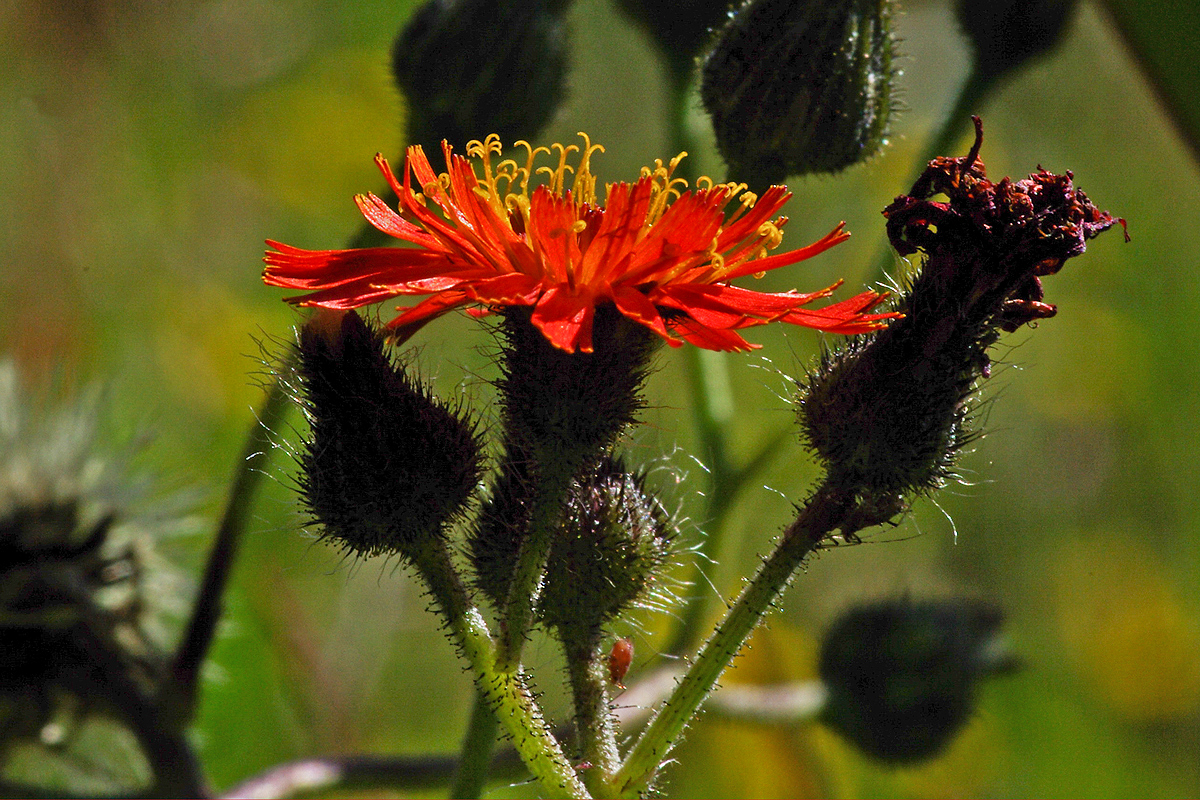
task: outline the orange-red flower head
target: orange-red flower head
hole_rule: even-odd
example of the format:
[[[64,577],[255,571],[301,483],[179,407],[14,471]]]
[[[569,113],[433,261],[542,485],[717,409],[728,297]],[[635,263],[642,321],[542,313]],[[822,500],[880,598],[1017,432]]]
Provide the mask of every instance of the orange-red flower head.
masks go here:
[[[375,160],[399,199],[399,213],[373,194],[356,196],[361,212],[374,227],[414,247],[310,251],[271,241],[263,277],[267,284],[312,292],[289,300],[300,305],[347,310],[403,295],[428,296],[389,323],[402,337],[450,309],[465,305],[477,316],[504,306],[532,306],[531,320],[553,345],[568,352],[592,352],[592,317],[598,305],[610,303],[624,316],[653,330],[675,347],[685,341],[713,350],[747,350],[752,347],[736,330],[778,321],[849,335],[872,330],[893,314],[868,314],[884,297],[871,291],[819,310],[801,307],[830,295],[837,285],[813,293],[761,293],[731,285],[733,279],[786,266],[817,254],[849,237],[841,224],[818,242],[797,250],[769,255],[781,242],[785,217],[773,218],[790,196],[785,187],[773,186],[758,199],[739,184],[714,184],[703,178],[693,191],[671,173],[683,155],[643,170],[637,182],[607,184],[604,204],[597,197],[589,158],[602,148],[583,135],[584,147],[555,145],[550,149],[517,142],[525,151],[524,165],[511,158],[492,163],[501,153],[498,136],[468,143],[467,153],[481,162],[483,177],[468,158],[452,154],[449,144],[443,144],[448,172],[436,175],[420,146],[409,147],[402,183],[380,155]],[[557,158],[555,167],[534,165],[541,154]],[[728,215],[724,209],[736,198],[740,204]],[[580,162],[573,168],[567,159],[578,152]]]

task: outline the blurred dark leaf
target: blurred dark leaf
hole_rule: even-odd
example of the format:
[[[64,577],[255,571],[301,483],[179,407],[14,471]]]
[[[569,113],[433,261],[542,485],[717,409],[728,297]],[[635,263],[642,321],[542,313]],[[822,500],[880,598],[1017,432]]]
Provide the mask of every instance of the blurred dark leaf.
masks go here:
[[[1200,55],[1200,5],[1191,0],[1107,0],[1106,4],[1117,29],[1133,52],[1169,113],[1180,135],[1187,143],[1194,157],[1200,162],[1200,71],[1197,67],[1197,59]]]

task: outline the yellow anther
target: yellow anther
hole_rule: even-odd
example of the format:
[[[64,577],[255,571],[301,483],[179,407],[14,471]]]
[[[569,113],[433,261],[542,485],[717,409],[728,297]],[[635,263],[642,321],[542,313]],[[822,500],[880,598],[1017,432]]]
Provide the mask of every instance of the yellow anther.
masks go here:
[[[775,223],[771,222],[764,222],[758,229],[757,234],[764,239],[763,247],[769,249],[773,249],[777,247],[782,243],[783,233]]]
[[[511,193],[514,184],[520,174],[520,169],[513,159],[505,159],[495,166],[495,184],[497,199],[501,200]],[[503,181],[503,189],[501,186],[501,181]]]
[[[567,164],[566,160],[569,155],[578,152],[579,148],[575,145],[563,145],[559,143],[553,143],[550,149],[558,151],[559,161],[557,168],[538,168],[537,173],[545,172],[550,176],[551,182],[549,187],[551,191],[560,196],[565,193],[565,175],[567,171],[574,173],[574,168]]]

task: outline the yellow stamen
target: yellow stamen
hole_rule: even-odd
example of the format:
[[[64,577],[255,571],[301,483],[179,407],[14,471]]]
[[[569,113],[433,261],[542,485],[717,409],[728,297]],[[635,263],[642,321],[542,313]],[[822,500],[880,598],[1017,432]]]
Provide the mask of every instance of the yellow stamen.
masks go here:
[[[559,153],[559,162],[557,168],[541,167],[537,169],[536,174],[546,174],[550,180],[548,187],[552,193],[561,196],[565,193],[565,174],[568,170],[574,173],[574,168],[567,164],[566,160],[569,155],[579,150],[578,145],[563,145],[559,143],[552,143],[551,148]]]
[[[679,197],[688,184],[685,178],[672,178],[673,171],[687,154],[686,151],[680,153],[664,166],[662,159],[656,159],[653,168],[643,167],[640,174],[643,179],[649,177],[653,183],[650,203],[645,223],[648,228],[659,220],[673,201]]]
[[[596,179],[590,170],[590,159],[593,152],[605,152],[603,145],[591,143],[590,138],[586,133],[580,131],[577,135],[584,139],[584,146],[579,164],[572,187],[572,195],[577,208],[583,204],[598,205],[595,191]]]

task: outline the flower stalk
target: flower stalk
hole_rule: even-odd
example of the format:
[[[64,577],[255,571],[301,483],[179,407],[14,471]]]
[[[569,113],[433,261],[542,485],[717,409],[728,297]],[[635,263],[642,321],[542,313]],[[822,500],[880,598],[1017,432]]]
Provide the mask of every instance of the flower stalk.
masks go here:
[[[807,556],[835,529],[842,524],[853,503],[852,497],[822,487],[816,491],[784,534],[772,554],[765,561],[695,658],[691,667],[636,742],[612,782],[618,797],[635,797],[643,795],[651,788],[660,767],[724,672]]]
[[[502,724],[532,775],[541,783],[548,796],[582,798],[590,796],[571,765],[541,712],[521,670],[504,668],[495,642],[479,609],[471,602],[443,543],[435,541],[415,555],[413,561],[446,620],[453,640],[474,671],[477,690],[490,706],[495,717]]]
[[[590,636],[582,636],[577,639],[564,637],[563,642],[567,665],[568,677],[574,704],[579,756],[588,767],[581,771],[585,784],[595,797],[611,796],[612,790],[611,781],[620,764],[616,727],[611,708],[610,676],[606,663],[606,654],[602,649],[602,632],[597,630]]]
[[[540,584],[561,515],[562,501],[572,478],[570,465],[560,463],[543,472],[533,503],[527,534],[521,546],[504,608],[501,629],[501,647],[496,667],[505,672],[519,671],[521,654],[534,614],[534,610],[540,591]]]

